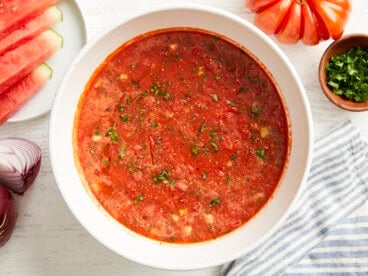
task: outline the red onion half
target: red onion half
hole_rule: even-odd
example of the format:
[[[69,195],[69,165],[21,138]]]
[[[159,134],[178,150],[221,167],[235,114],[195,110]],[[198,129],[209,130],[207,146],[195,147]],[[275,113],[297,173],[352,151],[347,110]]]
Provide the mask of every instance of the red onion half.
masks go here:
[[[41,150],[35,143],[25,139],[19,138],[6,138],[4,139],[0,139],[0,184],[1,184],[17,194],[23,194],[34,181],[39,172],[41,163]]]
[[[9,239],[14,229],[18,215],[16,206],[14,198],[8,190],[0,185],[0,247],[4,245]]]

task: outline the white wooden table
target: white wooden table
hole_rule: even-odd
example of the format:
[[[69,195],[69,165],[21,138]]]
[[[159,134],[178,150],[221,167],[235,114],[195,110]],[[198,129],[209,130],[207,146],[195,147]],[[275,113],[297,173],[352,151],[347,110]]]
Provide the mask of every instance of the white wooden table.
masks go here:
[[[16,228],[11,239],[4,247],[0,248],[0,275],[161,275],[217,275],[220,268],[212,268],[201,271],[181,272],[164,271],[142,266],[131,262],[110,251],[88,234],[71,213],[62,198],[54,179],[50,164],[48,149],[48,132],[49,114],[40,118],[28,122],[7,124],[0,127],[0,138],[13,136],[26,138],[35,142],[41,147],[43,155],[41,171],[36,181],[30,190],[22,197],[16,197],[19,211],[19,216]],[[307,47],[300,44],[290,46],[280,45],[295,67],[305,86],[313,114],[314,128],[316,137],[345,118],[350,118],[362,133],[364,138],[368,140],[368,112],[354,113],[341,110],[331,104],[323,94],[319,86],[317,75],[318,62],[322,53],[331,41],[327,41],[313,47]],[[86,21],[88,39],[100,31],[134,13],[146,8],[155,6],[161,3],[170,3],[174,0],[136,0],[132,1],[116,0],[78,0]],[[353,11],[348,23],[345,33],[362,32],[368,33],[368,0],[353,0]],[[252,21],[253,15],[244,8],[244,0],[199,0],[193,2],[215,6],[236,14],[243,18]]]

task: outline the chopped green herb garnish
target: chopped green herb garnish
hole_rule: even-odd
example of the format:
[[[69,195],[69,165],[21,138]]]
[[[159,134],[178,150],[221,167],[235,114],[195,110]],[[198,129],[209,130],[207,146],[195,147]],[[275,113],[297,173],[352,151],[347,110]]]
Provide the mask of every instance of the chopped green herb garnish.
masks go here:
[[[259,116],[262,110],[260,106],[259,105],[255,105],[251,107],[250,112],[251,115],[256,117]]]
[[[154,123],[153,123],[149,126],[152,128],[156,128],[160,125],[156,122]]]
[[[104,166],[109,166],[110,163],[108,159],[103,159],[102,162]]]
[[[126,100],[126,104],[128,104],[132,103],[132,99],[129,95]]]
[[[211,207],[219,205],[221,201],[220,198],[216,198],[212,200],[211,199],[210,205]]]
[[[221,79],[221,76],[215,76],[215,80],[218,81],[222,80]]]
[[[124,111],[125,107],[126,106],[120,104],[120,106],[119,104],[117,108],[118,110],[119,111]]]
[[[113,143],[117,143],[118,141],[118,133],[116,129],[110,128],[107,131],[107,133],[110,138],[113,142]]]
[[[207,179],[207,173],[203,172],[202,173],[202,179]]]
[[[266,152],[264,148],[259,148],[256,150],[256,154],[259,158],[263,159],[265,156]]]
[[[218,151],[218,145],[213,141],[210,142],[210,143],[212,147],[212,148],[214,151]]]
[[[166,181],[169,180],[169,176],[168,172],[164,170],[165,171],[163,171],[158,175],[158,179],[162,181]]]
[[[334,93],[343,97],[344,98],[357,102],[364,102],[368,100],[368,47],[362,47],[358,46],[352,48],[346,52],[337,55],[331,58],[330,62],[325,67],[326,70],[327,84]]]
[[[143,92],[139,95],[142,97],[146,97],[150,94],[146,91],[144,92]]]
[[[236,104],[237,103],[233,100],[230,100],[229,103],[230,106],[234,107]]]
[[[144,196],[142,195],[137,195],[135,198],[135,200],[139,202],[140,201],[144,200]]]
[[[216,137],[216,131],[211,131],[210,134],[211,139],[215,139]]]
[[[122,115],[120,115],[120,119],[125,122],[128,122],[129,118],[128,115],[124,114]]]
[[[126,151],[126,147],[123,143],[120,148],[119,154],[119,158],[122,159],[125,157]]]
[[[218,95],[216,94],[210,94],[212,98],[215,102],[218,102],[219,100]]]
[[[206,123],[204,122],[200,125],[199,130],[200,132],[204,132],[206,129]]]
[[[170,180],[169,184],[170,184],[171,187],[174,187],[175,185],[175,181],[174,180]]]
[[[193,146],[191,150],[191,151],[193,155],[197,155],[199,151],[199,148],[197,146]]]
[[[235,152],[236,153],[232,153],[230,157],[230,160],[235,160],[237,157],[237,153]]]
[[[156,184],[158,184],[159,180],[157,175],[156,175],[152,177],[153,182]]]
[[[139,82],[139,81],[132,79],[131,78],[131,82],[136,88],[140,88],[141,86]]]

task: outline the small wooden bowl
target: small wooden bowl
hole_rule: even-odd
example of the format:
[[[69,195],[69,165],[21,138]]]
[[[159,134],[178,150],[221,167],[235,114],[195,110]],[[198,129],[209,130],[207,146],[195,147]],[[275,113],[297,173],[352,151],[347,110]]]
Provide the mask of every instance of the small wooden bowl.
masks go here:
[[[336,55],[348,51],[351,47],[359,46],[368,47],[368,35],[362,34],[351,34],[345,36],[338,40],[332,43],[324,52],[320,61],[319,68],[319,81],[322,89],[324,93],[331,102],[343,109],[350,111],[363,111],[368,110],[368,101],[360,103],[345,99],[342,97],[333,93],[329,88],[327,84],[325,68],[326,64],[330,61],[330,58]]]

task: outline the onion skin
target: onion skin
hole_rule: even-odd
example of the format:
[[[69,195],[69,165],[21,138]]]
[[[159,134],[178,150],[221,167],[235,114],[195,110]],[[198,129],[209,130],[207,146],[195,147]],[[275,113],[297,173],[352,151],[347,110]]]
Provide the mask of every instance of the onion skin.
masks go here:
[[[0,247],[2,247],[10,238],[15,227],[18,216],[18,213],[14,198],[11,194],[7,189],[0,185]]]
[[[25,139],[19,138],[6,138],[4,139],[0,139],[0,183],[7,188],[15,193],[22,195],[33,183],[39,172],[41,164],[41,150],[35,143]]]

